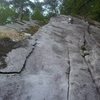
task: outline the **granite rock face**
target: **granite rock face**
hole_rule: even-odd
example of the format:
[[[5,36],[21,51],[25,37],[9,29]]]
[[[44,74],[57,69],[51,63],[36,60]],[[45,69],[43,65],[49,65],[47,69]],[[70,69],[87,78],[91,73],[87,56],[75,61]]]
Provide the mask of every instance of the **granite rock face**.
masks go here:
[[[73,18],[73,23],[71,24],[68,20],[70,16],[64,16],[63,15],[53,18],[51,18],[50,22],[39,30],[32,38],[27,40],[27,46],[22,47],[15,49],[8,53],[7,57],[5,59],[7,63],[7,67],[4,69],[0,69],[0,100],[100,100],[100,46],[100,29],[95,26],[90,25],[86,22],[82,20],[75,18]]]

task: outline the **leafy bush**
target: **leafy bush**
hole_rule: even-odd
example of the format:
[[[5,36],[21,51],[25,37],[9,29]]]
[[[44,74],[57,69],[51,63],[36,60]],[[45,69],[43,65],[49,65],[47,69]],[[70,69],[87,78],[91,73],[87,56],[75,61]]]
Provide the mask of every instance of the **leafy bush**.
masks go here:
[[[98,21],[100,21],[100,0],[64,0],[61,11],[62,14],[75,15],[84,16],[85,18],[89,18],[94,19]]]
[[[37,7],[34,11],[34,15],[33,13],[32,18],[34,20],[38,20],[44,22],[45,22],[45,18],[41,12]]]
[[[13,20],[13,18],[16,14],[14,10],[8,7],[2,6],[0,6],[0,24],[4,24],[9,23]]]

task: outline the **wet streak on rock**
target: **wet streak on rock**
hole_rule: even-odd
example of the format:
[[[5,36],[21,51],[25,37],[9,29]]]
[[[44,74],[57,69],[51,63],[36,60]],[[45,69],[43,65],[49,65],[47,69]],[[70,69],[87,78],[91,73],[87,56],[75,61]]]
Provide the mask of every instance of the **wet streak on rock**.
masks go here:
[[[71,70],[70,59],[70,52],[69,54],[70,50],[69,52],[69,47],[67,43],[68,49],[68,63],[69,67],[68,72],[68,89],[67,96],[67,100],[69,100],[69,96],[70,84],[70,74]]]

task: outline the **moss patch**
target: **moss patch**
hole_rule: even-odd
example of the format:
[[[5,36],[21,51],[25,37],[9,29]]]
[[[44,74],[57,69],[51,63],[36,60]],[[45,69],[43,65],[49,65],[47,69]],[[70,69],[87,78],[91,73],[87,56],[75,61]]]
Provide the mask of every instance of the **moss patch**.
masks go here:
[[[37,32],[40,27],[41,26],[35,25],[37,26],[30,26],[30,28],[28,28],[27,27],[26,32],[31,34],[32,35],[33,35]]]

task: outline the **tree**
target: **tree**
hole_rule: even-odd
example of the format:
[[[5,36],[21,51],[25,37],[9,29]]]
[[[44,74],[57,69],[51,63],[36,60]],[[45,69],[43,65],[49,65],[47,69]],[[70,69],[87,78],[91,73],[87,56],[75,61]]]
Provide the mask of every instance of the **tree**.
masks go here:
[[[28,11],[27,10],[28,8],[26,7],[31,7],[33,10],[34,6],[33,2],[32,2],[29,0],[12,0],[8,3],[11,5],[14,5],[12,6],[16,9],[18,16],[18,18],[21,22],[24,16],[24,13]]]
[[[14,17],[16,13],[14,9],[10,8],[9,5],[8,1],[4,0],[0,0],[0,24],[4,24],[8,23],[12,21],[13,15]],[[7,20],[8,20],[8,21],[7,22]]]
[[[51,16],[54,16],[58,14],[59,12],[59,7],[61,0],[44,0],[45,9],[49,11],[47,12],[49,12]]]
[[[100,5],[100,0],[63,0],[63,3],[61,11],[62,14],[65,14],[69,15],[67,14],[73,15],[84,16],[86,18],[90,18],[100,21],[100,7],[99,3]]]
[[[35,8],[34,11],[34,15],[33,13],[32,19],[42,21],[44,20],[44,17],[40,10],[41,9]]]

